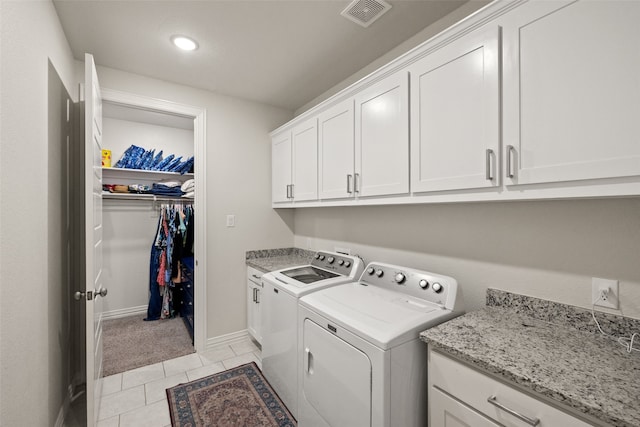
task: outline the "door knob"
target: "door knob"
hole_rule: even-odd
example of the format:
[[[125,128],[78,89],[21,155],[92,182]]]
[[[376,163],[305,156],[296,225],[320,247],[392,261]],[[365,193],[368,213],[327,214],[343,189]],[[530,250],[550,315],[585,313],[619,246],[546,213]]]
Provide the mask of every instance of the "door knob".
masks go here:
[[[77,291],[74,294],[74,299],[78,301],[79,300],[80,300],[85,296],[85,292]]]
[[[108,291],[106,288],[102,288],[98,291],[95,291],[94,293],[95,297],[99,296],[104,297],[107,295]]]

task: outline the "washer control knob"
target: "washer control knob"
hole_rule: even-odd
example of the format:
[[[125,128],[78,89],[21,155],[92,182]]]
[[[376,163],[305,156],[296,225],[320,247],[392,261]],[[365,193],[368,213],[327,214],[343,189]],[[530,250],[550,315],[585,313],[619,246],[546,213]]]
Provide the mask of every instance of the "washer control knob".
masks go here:
[[[405,281],[406,277],[403,273],[396,273],[395,277],[395,281],[399,284],[401,284]]]
[[[443,287],[440,283],[436,282],[434,284],[433,282],[432,288],[435,293],[439,293],[442,292],[443,288]]]
[[[329,264],[332,264],[335,260],[336,259],[332,256],[330,256],[327,260]]]
[[[376,276],[378,277],[382,277],[384,274],[383,270],[379,269],[377,270],[376,271]]]
[[[325,256],[324,255],[320,255],[320,258],[319,258],[321,261],[325,259]]]
[[[427,289],[429,285],[428,281],[424,279],[421,279],[419,282],[419,286],[423,289]]]
[[[367,273],[370,275],[373,275],[375,271],[376,270],[372,267],[370,267],[367,269]]]
[[[341,259],[338,261],[339,266],[340,265],[341,266],[345,264],[345,261]]]
[[[344,264],[347,268],[351,266],[351,262],[350,261],[346,261]]]
[[[315,259],[320,259],[320,254],[316,254],[315,257]]]

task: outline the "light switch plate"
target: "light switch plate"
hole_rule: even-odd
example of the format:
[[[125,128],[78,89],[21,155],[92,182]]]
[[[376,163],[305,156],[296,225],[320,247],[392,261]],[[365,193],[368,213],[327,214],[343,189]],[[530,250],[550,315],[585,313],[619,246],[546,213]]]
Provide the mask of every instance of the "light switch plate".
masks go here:
[[[226,220],[226,226],[229,227],[235,227],[235,215],[227,215]]]

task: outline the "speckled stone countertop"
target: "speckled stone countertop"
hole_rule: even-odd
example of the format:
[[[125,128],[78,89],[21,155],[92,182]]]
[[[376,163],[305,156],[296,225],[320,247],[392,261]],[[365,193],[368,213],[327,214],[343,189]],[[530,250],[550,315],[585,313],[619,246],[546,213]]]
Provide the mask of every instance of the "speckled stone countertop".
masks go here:
[[[246,265],[257,269],[265,273],[289,267],[309,264],[315,252],[297,248],[280,248],[273,249],[250,251],[246,252]]]
[[[423,332],[420,338],[435,349],[540,396],[584,414],[604,425],[640,427],[640,352],[629,352],[613,339],[599,334],[588,310],[490,289],[486,300],[489,306],[479,311],[469,313]],[[629,337],[628,330],[638,328],[640,322],[634,319],[618,317],[595,312],[605,332]]]

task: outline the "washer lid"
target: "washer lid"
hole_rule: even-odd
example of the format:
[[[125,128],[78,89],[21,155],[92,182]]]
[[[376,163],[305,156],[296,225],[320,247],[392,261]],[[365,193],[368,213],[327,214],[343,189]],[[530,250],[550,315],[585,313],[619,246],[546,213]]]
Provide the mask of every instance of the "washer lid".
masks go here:
[[[439,305],[401,293],[374,286],[368,286],[355,282],[324,289],[310,294],[301,298],[300,303],[340,326],[361,337],[384,350],[391,348],[410,340],[416,339],[421,331],[445,321],[456,316],[453,312]]]

